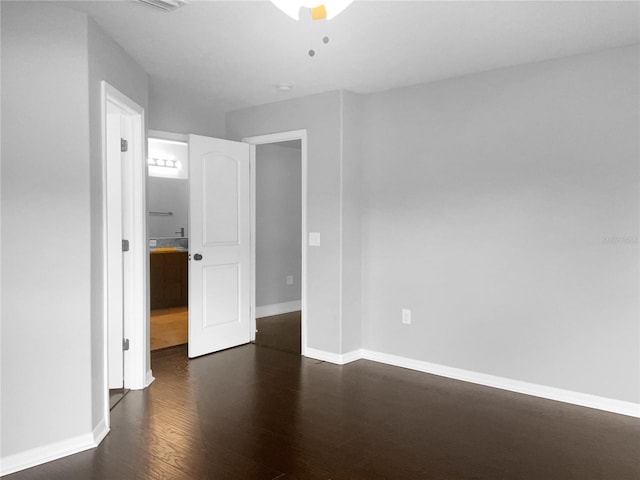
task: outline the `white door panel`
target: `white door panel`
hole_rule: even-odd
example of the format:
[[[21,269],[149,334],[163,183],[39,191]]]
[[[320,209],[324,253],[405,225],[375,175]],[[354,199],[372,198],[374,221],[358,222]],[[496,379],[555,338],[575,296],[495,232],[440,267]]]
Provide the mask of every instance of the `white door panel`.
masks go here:
[[[190,184],[190,229],[189,300],[189,357],[194,357],[250,342],[250,321],[249,317],[250,299],[250,260],[249,145],[242,143],[193,135],[189,135]]]
[[[239,272],[240,268],[240,264],[232,264],[228,265],[218,265],[207,267],[203,269],[204,310],[211,315],[205,315],[203,321],[205,327],[210,327],[227,324],[230,324],[241,321],[238,316],[239,310],[238,302],[240,298]]]
[[[241,192],[241,188],[239,175],[241,167],[239,160],[224,155],[209,153],[202,160],[202,176],[203,192],[203,206],[204,210],[203,229],[203,242],[205,247],[220,245],[238,245],[240,224],[239,209],[239,199]]]
[[[122,218],[123,210],[122,187],[122,155],[120,151],[121,125],[121,114],[108,111],[107,118],[106,140],[107,150],[106,185],[108,202],[106,211],[108,228],[107,233],[107,257],[113,261],[107,275],[107,286],[109,292],[107,310],[108,314],[108,383],[109,389],[116,389],[123,388],[123,306],[124,298],[122,241],[123,237]]]

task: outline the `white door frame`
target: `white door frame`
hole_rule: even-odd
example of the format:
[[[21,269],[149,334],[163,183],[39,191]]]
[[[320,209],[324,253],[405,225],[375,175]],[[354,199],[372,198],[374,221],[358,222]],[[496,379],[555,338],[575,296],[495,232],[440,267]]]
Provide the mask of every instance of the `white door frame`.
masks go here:
[[[102,152],[102,181],[103,197],[102,201],[103,229],[103,275],[104,295],[103,326],[105,418],[108,428],[109,424],[108,350],[109,290],[109,272],[120,259],[109,257],[107,245],[109,224],[107,213],[109,206],[109,198],[107,186],[107,105],[114,107],[131,121],[131,139],[128,139],[132,165],[126,172],[129,189],[121,194],[127,196],[130,209],[124,215],[130,243],[129,258],[125,265],[124,277],[129,295],[124,307],[124,336],[129,339],[130,349],[125,353],[124,372],[124,387],[130,389],[143,389],[153,381],[150,369],[146,370],[146,359],[148,351],[149,329],[149,310],[147,286],[148,282],[148,250],[146,236],[146,142],[144,109],[105,81],[101,81]]]
[[[171,132],[149,129],[148,132],[148,138],[163,140],[173,141],[188,144],[188,135],[184,134],[180,134]]]
[[[301,140],[301,200],[302,204],[301,233],[302,256],[301,275],[301,303],[302,307],[301,324],[301,354],[305,357],[307,346],[307,327],[306,316],[307,308],[306,304],[307,298],[307,171],[307,129],[298,130],[248,137],[241,140],[251,145],[250,155],[251,197],[251,303],[250,325],[251,331],[251,340],[255,342],[256,326],[256,307],[255,302],[256,280],[256,245],[255,241],[256,221],[255,209],[256,195],[256,145],[275,143],[294,140]]]

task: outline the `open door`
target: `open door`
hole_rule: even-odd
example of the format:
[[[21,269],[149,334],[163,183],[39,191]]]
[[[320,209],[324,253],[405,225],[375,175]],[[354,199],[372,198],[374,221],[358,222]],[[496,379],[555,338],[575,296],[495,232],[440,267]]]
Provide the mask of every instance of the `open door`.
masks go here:
[[[188,354],[191,358],[250,342],[250,177],[249,173],[250,149],[249,144],[193,135],[189,135],[190,230],[189,295],[189,337]]]
[[[107,197],[108,201],[106,210],[108,227],[107,232],[107,257],[112,260],[109,265],[107,280],[109,294],[107,307],[108,317],[108,389],[122,389],[124,385],[124,361],[123,357],[124,319],[124,261],[122,245],[123,235],[123,185],[122,162],[127,153],[121,152],[121,138],[127,138],[123,134],[122,118],[121,114],[112,103],[107,103],[106,149],[107,157],[106,179]]]

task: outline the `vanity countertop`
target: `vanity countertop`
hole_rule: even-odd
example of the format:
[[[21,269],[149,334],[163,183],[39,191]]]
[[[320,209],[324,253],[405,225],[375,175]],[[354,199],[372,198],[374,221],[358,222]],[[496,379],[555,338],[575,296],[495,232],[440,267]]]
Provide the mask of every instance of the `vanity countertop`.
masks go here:
[[[184,252],[188,252],[188,237],[163,237],[161,238],[151,238],[149,241],[149,249],[150,253],[165,253]]]
[[[188,249],[180,247],[150,247],[150,253],[152,254],[169,253],[188,252]]]

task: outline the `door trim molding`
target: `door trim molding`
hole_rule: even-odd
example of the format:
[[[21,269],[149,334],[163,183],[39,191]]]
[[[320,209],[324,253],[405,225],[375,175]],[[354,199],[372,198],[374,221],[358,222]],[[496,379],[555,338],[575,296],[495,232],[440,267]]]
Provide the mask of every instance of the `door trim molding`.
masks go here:
[[[307,179],[307,129],[301,129],[257,136],[246,137],[241,140],[251,145],[250,157],[251,193],[251,293],[251,340],[255,342],[256,322],[255,285],[255,247],[255,234],[256,226],[255,209],[256,187],[255,165],[256,159],[256,145],[275,143],[293,140],[301,140],[301,199],[302,207],[301,230],[302,260],[301,269],[301,354],[305,357],[307,349],[307,285]]]
[[[146,151],[145,113],[143,108],[118,90],[103,80],[101,84],[102,152],[102,180],[103,198],[102,204],[103,226],[103,280],[104,284],[103,305],[104,393],[105,398],[104,413],[106,429],[110,426],[108,374],[108,278],[110,262],[115,261],[107,255],[107,238],[108,228],[107,215],[108,201],[106,180],[108,164],[107,157],[107,104],[113,105],[131,120],[132,137],[129,144],[133,166],[130,172],[130,185],[131,207],[129,222],[131,233],[129,254],[131,258],[129,271],[131,300],[125,307],[124,336],[130,340],[130,350],[125,354],[124,375],[124,387],[130,389],[142,389],[149,384],[146,362],[148,349],[149,327],[149,314],[147,289],[148,277],[148,255],[146,227],[146,174],[147,168]]]
[[[188,135],[184,134],[162,131],[158,130],[148,129],[147,134],[149,138],[153,138],[162,140],[166,140],[188,144]]]

